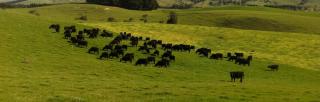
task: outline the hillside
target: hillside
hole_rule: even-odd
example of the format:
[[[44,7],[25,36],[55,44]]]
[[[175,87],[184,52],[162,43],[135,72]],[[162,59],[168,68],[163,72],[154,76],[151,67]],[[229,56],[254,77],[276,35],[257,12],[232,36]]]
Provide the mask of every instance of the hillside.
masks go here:
[[[159,3],[161,7],[170,7],[175,4],[190,4],[194,6],[195,7],[207,7],[220,5],[219,0],[158,0],[158,4]],[[267,0],[245,0],[247,1],[243,3],[246,5],[261,5],[259,6],[266,5],[298,5],[302,2],[299,0],[270,0],[270,2],[264,2]],[[26,1],[21,0],[24,1],[17,4],[48,4],[65,3],[83,3],[87,0],[24,0]],[[303,5],[307,7],[314,6],[319,6],[320,4],[319,0],[307,0]],[[16,0],[0,0],[0,4],[2,2],[14,1]],[[232,0],[230,0],[225,0],[225,2],[228,2]]]
[[[218,27],[224,27],[241,29],[254,30],[270,31],[287,32],[306,33],[311,34],[320,34],[320,26],[317,25],[320,24],[320,14],[316,13],[297,12],[285,10],[262,7],[251,7],[229,6],[224,7],[206,8],[191,9],[187,10],[174,10],[178,15],[179,19],[179,24],[196,25]],[[29,9],[12,9],[14,13],[16,10],[19,14],[21,12],[26,13],[31,10],[35,10],[43,17],[50,19],[54,19],[67,21],[80,22],[74,19],[78,18],[84,15],[88,17],[88,22],[106,22],[109,17],[115,18],[117,22],[121,22],[129,19],[130,18],[134,18],[133,22],[141,22],[140,20],[142,15],[147,14],[149,15],[148,22],[158,23],[159,21],[163,21],[167,20],[167,16],[171,10],[163,9],[152,11],[136,11],[123,9],[115,7],[108,7],[97,5],[80,4],[82,6],[76,6],[73,4],[66,5],[61,5],[51,6]],[[67,17],[64,15],[70,15]]]
[[[203,101],[232,102],[245,101],[262,102],[298,102],[302,101],[311,102],[319,101],[320,86],[319,77],[319,44],[320,36],[317,28],[307,28],[318,24],[318,14],[263,8],[253,8],[231,7],[182,10],[176,10],[180,17],[181,24],[175,25],[159,24],[158,21],[164,18],[172,10],[140,11],[132,11],[114,7],[83,4],[66,4],[34,8],[0,9],[0,55],[0,102],[104,102],[109,101],[116,102],[120,101],[129,102],[135,101],[170,102],[196,102]],[[165,42],[193,44],[199,47],[207,47],[212,48],[214,52],[242,51],[248,54],[251,50],[255,50],[254,59],[251,66],[240,66],[224,60],[218,61],[198,56],[193,52],[174,52],[176,59],[169,68],[156,68],[151,65],[145,66],[135,66],[131,63],[121,63],[119,59],[105,60],[96,59],[99,55],[88,54],[87,50],[92,46],[103,47],[111,38],[88,39],[89,43],[89,48],[77,48],[65,40],[62,33],[53,33],[47,26],[57,22],[63,26],[70,25],[76,25],[78,29],[97,27],[111,31],[117,34],[121,31],[131,32],[136,35],[161,39]],[[217,26],[198,21],[200,17],[209,17],[204,20],[218,20],[214,17],[248,17],[248,14],[256,14],[249,16],[259,18],[269,17],[277,22],[299,26],[295,29],[280,28],[281,33],[274,29],[263,31],[265,29],[255,30],[250,26],[250,30],[233,28],[225,26]],[[244,83],[230,82],[229,71],[245,71]],[[272,63],[281,64],[278,72],[267,71],[266,66]],[[138,20],[144,14],[148,14],[151,22],[145,23]],[[81,21],[74,19],[85,13],[88,17],[88,21]],[[118,22],[107,22],[106,19],[111,16],[115,17]],[[134,22],[121,22],[130,17],[136,18]],[[30,14],[29,10],[35,10],[39,15]],[[137,52],[136,48],[129,48],[128,52]],[[135,60],[145,57],[140,53]],[[257,23],[259,28],[266,27]],[[213,15],[212,19],[206,14]]]

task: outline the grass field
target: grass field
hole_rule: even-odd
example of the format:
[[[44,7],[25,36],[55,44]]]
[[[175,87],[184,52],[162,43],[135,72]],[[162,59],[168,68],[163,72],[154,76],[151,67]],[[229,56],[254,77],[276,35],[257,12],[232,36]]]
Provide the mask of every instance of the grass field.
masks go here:
[[[165,17],[170,10],[161,10],[145,12],[139,11],[132,11],[116,8],[92,5],[68,4],[29,9],[0,9],[0,44],[0,102],[106,102],[131,101],[174,102],[178,101],[185,102],[211,101],[226,102],[234,101],[271,102],[320,102],[319,71],[319,44],[320,37],[317,27],[318,18],[318,14],[305,13],[263,8],[242,8],[242,10],[231,10],[236,7],[201,9],[195,9],[184,11],[177,11],[179,15],[181,24],[175,25],[157,24],[156,22]],[[178,59],[168,69],[159,69],[152,66],[140,67],[127,63],[121,63],[117,60],[102,61],[97,59],[97,55],[86,54],[87,49],[74,47],[62,38],[64,34],[53,33],[48,28],[48,24],[59,23],[63,25],[69,25],[74,24],[81,28],[88,27],[100,27],[114,32],[125,31],[132,32],[137,35],[146,36],[162,39],[167,42],[193,44],[199,46],[212,48],[214,52],[239,51],[248,52],[255,49],[253,65],[249,67],[239,66],[227,61],[213,61],[206,58],[202,58],[193,53],[174,53]],[[261,15],[250,15],[257,18],[277,17],[283,19],[274,19],[278,22],[295,26],[295,29],[272,29],[266,31],[254,30],[251,26],[249,31],[238,27],[218,26],[191,20],[200,15],[213,14],[228,16],[236,18],[240,15],[245,16],[244,12]],[[104,20],[111,15],[122,20],[129,17],[139,18],[143,14],[150,14],[150,23],[134,22],[108,22]],[[244,83],[230,83],[229,71],[244,71],[246,74]],[[89,46],[102,46],[111,39],[98,38],[89,40]],[[279,63],[281,69],[277,72],[268,72],[266,66],[271,63]],[[89,21],[84,22],[73,19],[83,14],[88,14]],[[32,15],[28,12],[35,9],[41,16]],[[255,25],[262,28],[266,25]],[[135,49],[130,49],[129,52],[135,52]],[[202,16],[208,20],[210,16]],[[193,15],[182,16],[189,13]],[[295,21],[289,23],[289,19]],[[218,21],[217,19],[209,19]]]
[[[320,32],[320,26],[317,25],[320,23],[320,14],[316,13],[295,12],[286,10],[276,9],[261,7],[241,7],[228,6],[224,7],[206,8],[201,9],[181,10],[175,10],[179,16],[179,24],[196,25],[206,26],[221,27],[255,30],[269,31],[286,32],[306,33],[319,34]],[[134,18],[134,22],[142,22],[139,20],[143,14],[149,14],[148,22],[156,23],[160,21],[165,21],[170,10],[165,9],[154,11],[135,11],[117,8],[118,7],[110,7],[93,5],[83,4],[69,4],[65,5],[60,5],[44,7],[28,9],[14,9],[9,11],[14,12],[25,14],[31,10],[36,10],[41,16],[41,18],[46,18],[50,20],[62,21],[75,22],[84,22],[82,21],[77,21],[74,19],[86,14],[88,18],[88,22],[107,22],[108,17],[114,17],[116,21],[121,22],[130,18]]]

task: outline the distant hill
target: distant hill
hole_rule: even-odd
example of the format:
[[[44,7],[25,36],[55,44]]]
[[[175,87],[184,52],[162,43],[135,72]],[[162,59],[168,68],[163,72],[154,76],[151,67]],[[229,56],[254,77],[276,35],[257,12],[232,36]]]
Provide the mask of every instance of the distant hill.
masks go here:
[[[171,7],[175,5],[190,5],[193,7],[206,7],[224,5],[240,5],[239,1],[243,1],[241,3],[242,5],[257,6],[262,6],[266,5],[273,6],[289,6],[291,7],[300,6],[308,9],[317,10],[319,11],[320,4],[320,0],[222,0],[224,3],[219,2],[222,1],[220,0],[158,0],[159,3],[161,7]]]
[[[297,9],[296,7],[300,6],[299,7],[298,9],[302,9],[310,11],[320,11],[320,0],[222,0],[224,3],[219,2],[222,1],[220,0],[157,0],[160,6],[160,7],[171,8],[171,7],[180,8],[200,7],[208,7],[224,5],[240,5],[240,4],[240,3],[236,1],[242,1],[241,5],[254,6],[264,6],[268,5],[269,6],[273,6],[282,8]],[[87,1],[85,0],[0,0],[0,3],[9,2],[13,2],[17,1],[18,2],[14,4],[21,4],[25,5],[32,4],[51,4],[70,3],[84,3]]]
[[[52,4],[67,3],[83,3],[87,0],[0,0],[0,3],[12,2],[16,2],[14,1],[18,2],[15,4],[26,4],[24,5],[33,4]]]

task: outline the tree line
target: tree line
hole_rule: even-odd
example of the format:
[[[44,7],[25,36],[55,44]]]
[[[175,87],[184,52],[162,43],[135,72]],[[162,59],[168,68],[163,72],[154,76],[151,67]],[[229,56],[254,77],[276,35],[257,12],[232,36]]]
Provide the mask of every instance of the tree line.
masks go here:
[[[122,7],[127,9],[140,10],[154,10],[158,8],[159,6],[158,2],[156,1],[158,0],[87,0],[87,3],[101,4],[104,5],[117,6]]]

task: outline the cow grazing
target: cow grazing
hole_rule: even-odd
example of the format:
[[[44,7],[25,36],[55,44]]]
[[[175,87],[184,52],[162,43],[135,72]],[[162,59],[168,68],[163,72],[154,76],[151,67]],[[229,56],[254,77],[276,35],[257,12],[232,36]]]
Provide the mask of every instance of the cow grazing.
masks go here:
[[[250,66],[250,62],[252,62],[248,59],[246,59],[241,57],[237,57],[236,61],[235,59],[235,64],[243,65],[243,66],[247,65]]]
[[[146,54],[150,53],[150,49],[146,46],[140,46],[138,50],[139,51],[140,51]]]
[[[155,64],[156,62],[156,58],[152,56],[148,57],[147,59],[149,63],[152,62]]]
[[[166,59],[163,59],[159,61],[155,64],[155,67],[168,67],[170,65],[170,61]]]
[[[139,60],[135,63],[136,67],[138,65],[143,65],[147,66],[148,64],[148,59],[137,59]]]
[[[71,36],[70,41],[72,44],[77,44],[78,41],[76,37],[72,37]]]
[[[71,26],[65,26],[64,29],[65,31],[69,31],[71,33],[77,32],[76,28],[77,27],[73,25]]]
[[[171,55],[172,57],[172,51],[167,51],[160,57],[163,58],[170,58]]]
[[[115,58],[119,58],[120,56],[119,57],[119,52],[116,50],[112,50],[110,54],[109,53],[109,58],[111,58],[111,59],[115,57]]]
[[[230,72],[231,81],[234,82],[235,82],[236,79],[240,79],[240,82],[243,82],[244,74],[244,72],[237,71],[235,72]]]
[[[253,57],[252,55],[251,55],[247,57],[247,60],[252,61]]]
[[[99,54],[99,48],[97,47],[91,47],[88,51],[88,53],[93,54]]]
[[[243,57],[244,55],[244,53],[240,53],[236,52],[235,55],[238,57]]]
[[[175,61],[176,59],[177,58],[173,55],[172,55],[168,58],[172,61]]]
[[[221,53],[215,53],[217,54],[212,54],[210,57],[210,59],[220,60],[218,59],[222,60],[223,58],[223,54]]]
[[[159,56],[160,52],[157,50],[156,49],[152,55]]]
[[[199,48],[201,49],[197,49],[196,53],[199,55],[206,56],[204,57],[209,57],[209,54],[211,54],[211,49],[205,48]]]
[[[106,51],[107,50],[113,50],[113,45],[106,45],[105,48],[104,46],[102,50]]]
[[[270,65],[266,66],[273,71],[278,71],[279,67],[279,65],[275,64]]]
[[[60,25],[58,24],[53,24],[49,26],[49,29],[52,29],[57,33],[61,32],[60,31]]]
[[[83,40],[78,40],[77,44],[78,42],[78,47],[87,47],[88,46],[88,42]]]
[[[103,60],[101,59],[109,58],[109,56],[108,52],[103,52],[99,58],[99,59]]]
[[[120,60],[120,62],[124,61],[125,62],[129,61],[132,62],[134,58],[134,53],[127,53],[127,54],[123,56]]]
[[[71,38],[72,36],[71,32],[69,31],[65,31],[64,34],[64,38],[67,39]]]
[[[232,61],[237,60],[238,57],[236,56],[230,56],[228,59],[228,61]]]

